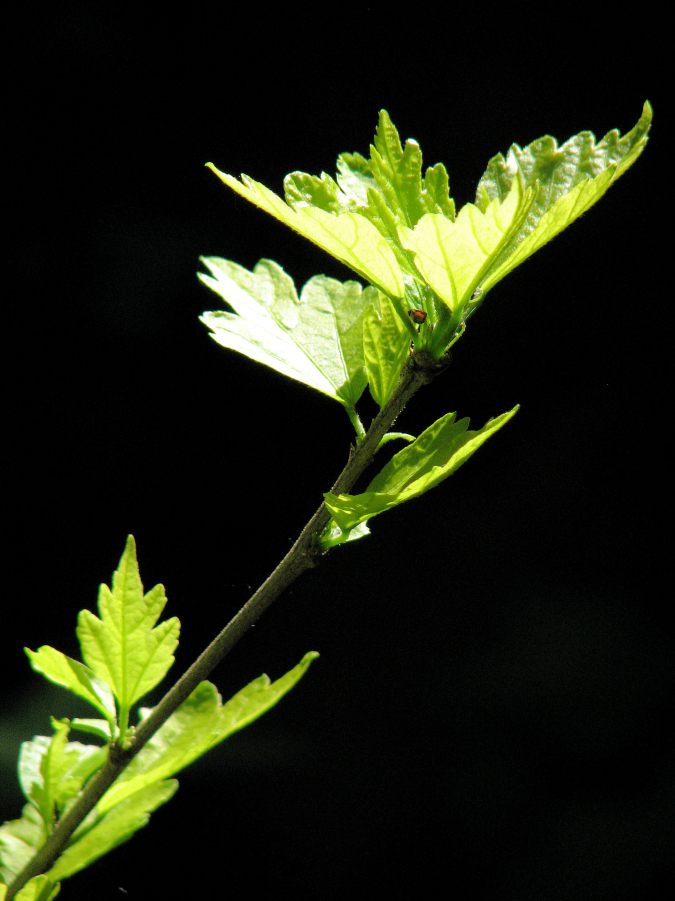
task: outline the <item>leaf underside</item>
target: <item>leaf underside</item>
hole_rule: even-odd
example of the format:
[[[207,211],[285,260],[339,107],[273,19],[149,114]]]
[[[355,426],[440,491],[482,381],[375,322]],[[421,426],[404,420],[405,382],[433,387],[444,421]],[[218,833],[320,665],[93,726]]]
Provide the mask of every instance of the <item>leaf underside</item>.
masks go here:
[[[309,386],[337,400],[347,407],[354,407],[366,385],[362,340],[363,318],[369,306],[376,302],[377,292],[373,287],[363,290],[359,283],[352,281],[344,283],[322,276],[313,277],[304,287],[299,298],[292,280],[275,262],[261,259],[252,272],[221,258],[201,258],[211,275],[199,274],[201,281],[221,296],[234,312],[207,312],[200,319],[211,329],[214,340]]]

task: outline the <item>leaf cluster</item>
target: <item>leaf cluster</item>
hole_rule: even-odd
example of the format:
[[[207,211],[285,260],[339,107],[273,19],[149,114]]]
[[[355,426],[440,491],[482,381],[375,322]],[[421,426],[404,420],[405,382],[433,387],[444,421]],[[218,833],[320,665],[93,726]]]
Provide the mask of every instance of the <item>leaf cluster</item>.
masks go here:
[[[227,186],[331,254],[389,297],[416,346],[439,361],[479,304],[499,281],[593,205],[636,160],[645,147],[652,117],[651,105],[646,101],[638,124],[622,138],[614,129],[597,142],[592,132],[581,132],[559,146],[554,138],[545,135],[523,149],[514,143],[506,155],[493,156],[478,184],[475,203],[468,203],[457,212],[450,196],[447,169],[440,163],[428,168],[423,176],[422,150],[412,138],[403,145],[387,112],[383,109],[368,160],[359,153],[343,153],[338,156],[336,177],[294,172],[284,178],[284,200],[245,174],[238,179],[207,164]],[[424,328],[417,332],[406,317],[411,309],[426,313]],[[248,353],[241,345],[233,349]]]
[[[77,632],[84,664],[48,646],[26,651],[33,669],[91,704],[104,718],[52,720],[53,736],[37,736],[21,745],[18,779],[27,802],[20,818],[0,826],[0,879],[9,884],[41,847],[58,822],[79,798],[85,785],[106,762],[112,749],[126,747],[136,728],[129,725],[129,713],[134,704],[161,682],[173,661],[180,626],[175,616],[157,624],[167,599],[161,584],[144,593],[138,568],[134,538],[130,535],[110,588],[101,584],[97,616],[86,609],[79,613]],[[247,726],[271,708],[295,685],[318,654],[310,651],[298,665],[272,684],[266,675],[261,675],[224,704],[214,685],[204,680],[136,755],[76,831],[54,866],[45,874],[28,882],[17,898],[53,898],[60,883],[128,839],[148,822],[151,812],[171,798],[179,784],[171,777],[238,730]],[[71,729],[94,735],[105,744],[87,744],[67,740]],[[151,713],[149,708],[139,709],[139,724]]]
[[[202,281],[221,296],[229,310],[206,312],[202,318],[216,341],[330,396],[344,406],[355,428],[357,444],[366,433],[355,407],[367,385],[381,410],[392,396],[405,366],[447,363],[449,349],[463,333],[467,321],[497,282],[590,207],[644,150],[652,114],[646,102],[639,122],[621,139],[615,129],[597,143],[591,132],[582,132],[560,146],[549,136],[493,157],[478,185],[475,201],[457,211],[450,195],[447,170],[440,162],[424,171],[420,146],[411,138],[403,145],[387,112],[383,109],[368,159],[356,152],[338,155],[336,177],[294,172],[284,178],[284,199],[244,174],[239,180],[207,164],[228,187],[333,255],[370,283],[367,287],[316,275],[298,294],[291,279],[276,263],[262,259],[252,272],[221,258],[202,259],[210,274],[199,274]],[[516,407],[472,433],[466,419],[454,423],[455,413],[442,417],[418,438],[394,434],[414,443],[400,452],[360,495],[325,495],[333,519],[318,542],[323,550],[368,534],[368,519],[419,494],[446,478],[515,413]]]

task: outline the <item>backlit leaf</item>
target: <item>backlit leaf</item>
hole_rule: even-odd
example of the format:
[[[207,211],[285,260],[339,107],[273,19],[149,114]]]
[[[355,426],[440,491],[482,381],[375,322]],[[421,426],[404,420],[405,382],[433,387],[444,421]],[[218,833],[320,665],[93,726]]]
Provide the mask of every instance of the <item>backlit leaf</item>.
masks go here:
[[[413,442],[397,453],[368,486],[365,493],[354,496],[325,494],[325,503],[340,528],[347,531],[378,514],[424,493],[441,482],[454,472],[493,434],[515,415],[518,406],[509,412],[489,421],[481,430],[468,431],[469,420],[465,419],[455,422],[455,413],[447,414],[432,425]]]
[[[64,879],[83,869],[111,850],[129,839],[137,831],[148,823],[151,813],[158,807],[170,799],[178,788],[177,780],[169,780],[165,782],[155,782],[122,801],[112,809],[78,839],[76,831],[73,840],[46,875],[53,881]]]
[[[49,680],[64,687],[93,705],[111,722],[115,719],[116,711],[113,693],[107,683],[98,678],[90,668],[79,662],[48,646],[42,646],[35,652],[27,648],[24,649],[34,670],[41,673]]]
[[[454,223],[441,214],[430,214],[423,217],[414,229],[399,227],[400,243],[414,253],[417,267],[433,290],[453,312],[461,312],[484,279],[492,261],[523,221],[533,200],[533,191],[528,191],[524,196],[517,181],[502,203],[492,200],[483,212],[474,204],[467,204],[461,208]]]
[[[31,802],[23,807],[21,818],[5,822],[0,828],[0,877],[9,885],[44,843],[47,836],[45,822],[36,808]]]
[[[173,662],[173,652],[178,642],[180,625],[176,616],[155,626],[166,602],[163,585],[158,585],[144,594],[137,563],[134,538],[129,536],[118,568],[113,576],[112,591],[105,584],[100,587],[98,606],[100,618],[85,609],[81,611],[78,618],[77,632],[84,660],[95,674],[112,688],[120,708],[120,732],[123,739],[130,706],[160,682]]]
[[[252,272],[227,260],[216,258],[201,258],[212,275],[199,274],[200,279],[223,298],[235,312],[207,312],[200,318],[212,331],[212,337],[220,344],[243,354],[332,397],[347,407],[353,407],[363,392],[366,382],[363,353],[363,317],[368,307],[376,301],[376,288],[363,289],[355,280],[344,283],[322,276],[313,277],[304,287],[299,299],[292,279],[274,262],[262,259]]]
[[[19,758],[19,781],[25,797],[35,806],[43,820],[48,832],[69,799],[76,797],[83,784],[107,760],[107,752],[105,748],[92,745],[84,745],[78,742],[67,742],[69,723],[52,720],[55,731],[54,737],[37,736],[31,741],[22,743]]]
[[[250,724],[274,706],[302,677],[313,660],[320,656],[315,652],[308,652],[297,666],[272,684],[266,675],[260,676],[223,705],[215,686],[208,682],[202,682],[189,697],[148,742],[99,802],[98,809],[104,813],[145,786],[175,774],[229,736]],[[151,711],[145,708],[140,714],[147,716]]]
[[[222,181],[240,195],[293,229],[344,263],[368,281],[391,295],[402,297],[404,293],[403,277],[396,257],[384,238],[368,220],[357,213],[330,213],[319,207],[309,206],[294,210],[278,196],[264,186],[245,175],[241,175],[241,181],[225,173],[220,172],[212,163],[208,165]]]
[[[532,189],[536,194],[527,216],[493,261],[483,287],[485,292],[594,204],[607,190],[635,161],[645,148],[652,118],[651,104],[645,102],[641,117],[636,126],[621,139],[617,129],[608,132],[599,143],[590,131],[579,132],[559,147],[555,139],[547,135],[522,148],[514,143],[505,157],[499,153],[491,160],[478,186],[476,204],[484,209],[490,201],[503,200],[512,189],[515,182],[519,182],[523,190]]]
[[[410,344],[410,334],[390,298],[380,292],[378,301],[370,306],[366,314],[363,325],[363,349],[370,393],[381,409],[398,383],[402,365],[407,356]]]

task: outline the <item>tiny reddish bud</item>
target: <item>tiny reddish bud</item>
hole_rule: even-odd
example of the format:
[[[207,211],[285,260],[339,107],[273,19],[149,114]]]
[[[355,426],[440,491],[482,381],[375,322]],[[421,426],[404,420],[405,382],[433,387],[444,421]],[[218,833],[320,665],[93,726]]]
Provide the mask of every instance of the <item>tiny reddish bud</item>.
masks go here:
[[[412,309],[408,311],[408,315],[410,316],[414,323],[419,325],[425,322],[428,314],[424,311],[419,309]]]

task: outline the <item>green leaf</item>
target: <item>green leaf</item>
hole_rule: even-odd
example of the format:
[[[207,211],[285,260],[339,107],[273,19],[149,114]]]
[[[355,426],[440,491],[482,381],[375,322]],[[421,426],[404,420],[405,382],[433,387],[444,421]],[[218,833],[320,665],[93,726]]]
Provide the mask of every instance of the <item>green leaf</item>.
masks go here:
[[[5,822],[0,828],[0,877],[7,884],[11,883],[24,868],[35,853],[45,842],[47,835],[44,821],[36,808],[31,802],[23,807],[21,818]]]
[[[362,289],[354,280],[342,283],[324,276],[313,277],[303,288],[299,300],[292,279],[274,262],[262,259],[252,272],[227,260],[216,258],[201,258],[213,276],[199,274],[200,279],[223,298],[236,312],[207,312],[200,318],[212,331],[212,337],[220,344],[243,354],[332,397],[347,407],[355,406],[366,385],[362,343],[363,317],[378,296],[375,288]]]
[[[81,610],[78,619],[77,634],[80,642],[83,658],[96,675],[110,685],[118,701],[120,709],[120,738],[124,739],[130,706],[160,682],[173,662],[173,652],[177,644],[180,627],[178,619],[174,617],[153,628],[166,603],[163,585],[157,585],[145,595],[140,578],[133,536],[129,536],[118,568],[113,577],[112,593],[107,585],[101,585],[98,604],[100,619],[87,610]]]
[[[215,686],[208,682],[202,682],[181,706],[154,735],[124,771],[99,802],[98,809],[104,813],[144,787],[176,773],[231,735],[253,722],[275,705],[302,677],[313,660],[320,656],[315,652],[308,652],[298,665],[272,684],[266,675],[260,676],[223,705]],[[147,717],[151,710],[145,709],[140,712]]]
[[[399,235],[402,245],[414,253],[417,267],[433,290],[456,315],[455,320],[459,320],[494,259],[526,217],[534,198],[532,189],[523,194],[519,181],[515,181],[511,190],[502,203],[498,200],[491,201],[483,211],[472,204],[463,205],[454,223],[442,214],[426,214],[414,229],[399,226]]]
[[[324,551],[352,541],[357,540],[371,534],[366,522],[362,522],[354,528],[350,530],[343,531],[337,523],[335,519],[332,518],[325,528],[317,542],[319,547]]]
[[[491,201],[504,199],[516,183],[536,193],[527,216],[493,260],[487,277],[481,286],[485,292],[592,206],[635,161],[645,148],[652,118],[651,105],[645,101],[641,118],[633,129],[621,139],[616,129],[610,131],[598,144],[590,131],[581,132],[559,147],[554,137],[544,136],[523,149],[513,144],[506,157],[498,153],[490,162],[478,186],[476,204],[483,208]]]
[[[46,875],[54,882],[73,875],[130,838],[134,833],[147,824],[153,811],[172,797],[178,787],[176,779],[163,782],[155,782],[122,801],[111,810],[80,838],[69,845]]]
[[[33,669],[42,674],[49,680],[66,688],[79,697],[89,702],[104,715],[110,723],[114,722],[116,711],[114,697],[108,684],[100,679],[85,665],[48,646],[42,646],[36,652],[24,648]]]
[[[401,367],[408,354],[410,339],[408,329],[390,298],[379,292],[378,302],[369,307],[363,322],[363,349],[370,393],[381,409],[391,395],[399,380]]]
[[[28,881],[20,891],[15,895],[16,901],[50,901],[58,895],[60,890],[60,884],[52,882],[46,875],[40,875],[34,877]],[[0,886],[0,901],[5,897],[6,891],[5,887]]]
[[[514,416],[518,409],[517,405],[513,410],[491,420],[479,431],[468,431],[469,420],[465,419],[455,422],[455,413],[447,414],[432,425],[412,443],[397,453],[373,480],[363,494],[354,496],[325,494],[325,503],[340,528],[346,532],[376,515],[426,492],[453,473],[493,434]]]
[[[44,821],[47,832],[51,831],[52,825],[65,808],[68,801],[76,797],[85,781],[104,764],[107,757],[107,748],[67,741],[69,723],[51,719],[56,734],[52,737],[37,736],[31,741],[22,743],[19,758],[19,780],[24,795],[34,806]]]
[[[106,720],[83,718],[73,718],[70,722],[71,728],[90,734],[93,734],[107,743],[111,742],[115,735],[111,736],[110,724]]]
[[[444,166],[440,164],[428,169],[423,182],[421,177],[422,165],[422,153],[417,140],[408,139],[403,150],[397,131],[386,110],[381,110],[374,144],[370,149],[370,170],[388,209],[393,213],[398,224],[414,227],[424,214],[436,212],[454,220],[454,203],[449,196],[448,176]]]
[[[295,211],[312,206],[336,215],[347,212],[357,213],[369,220],[386,240],[408,282],[420,278],[410,255],[401,246],[397,232],[397,225],[413,226],[426,213],[440,213],[454,220],[456,207],[449,195],[448,173],[442,164],[429,168],[422,180],[422,154],[418,143],[410,138],[403,148],[397,131],[386,110],[381,110],[374,143],[370,149],[370,161],[357,153],[339,155],[337,182],[325,173],[318,177],[299,172],[292,173],[284,179],[285,199]]]
[[[368,220],[357,213],[348,212],[337,214],[327,212],[319,207],[307,206],[295,211],[277,195],[262,185],[245,175],[241,175],[241,181],[220,171],[209,162],[208,167],[227,185],[240,195],[293,229],[344,263],[368,281],[394,296],[402,297],[404,293],[403,277],[396,257],[384,238]]]
[[[348,202],[343,202],[348,199],[343,195],[337,183],[323,171],[320,177],[312,176],[306,173],[297,171],[287,175],[284,180],[284,193],[286,202],[294,211],[298,211],[309,206],[313,206],[335,215],[350,211]]]
[[[428,169],[422,179],[422,154],[417,142],[409,138],[404,147],[386,111],[382,109],[369,161],[358,153],[339,155],[337,181],[323,172],[319,178],[295,171],[284,179],[286,201],[244,175],[241,182],[209,165],[229,187],[340,259],[395,300],[404,300],[429,315],[418,345],[437,359],[456,340],[468,317],[497,282],[590,207],[644,150],[653,111],[646,102],[639,123],[623,138],[613,129],[597,145],[591,132],[581,132],[559,148],[553,138],[546,136],[523,149],[514,144],[505,159],[500,153],[492,159],[478,187],[475,205],[467,204],[455,219],[455,206],[449,195],[447,170],[440,164]]]

